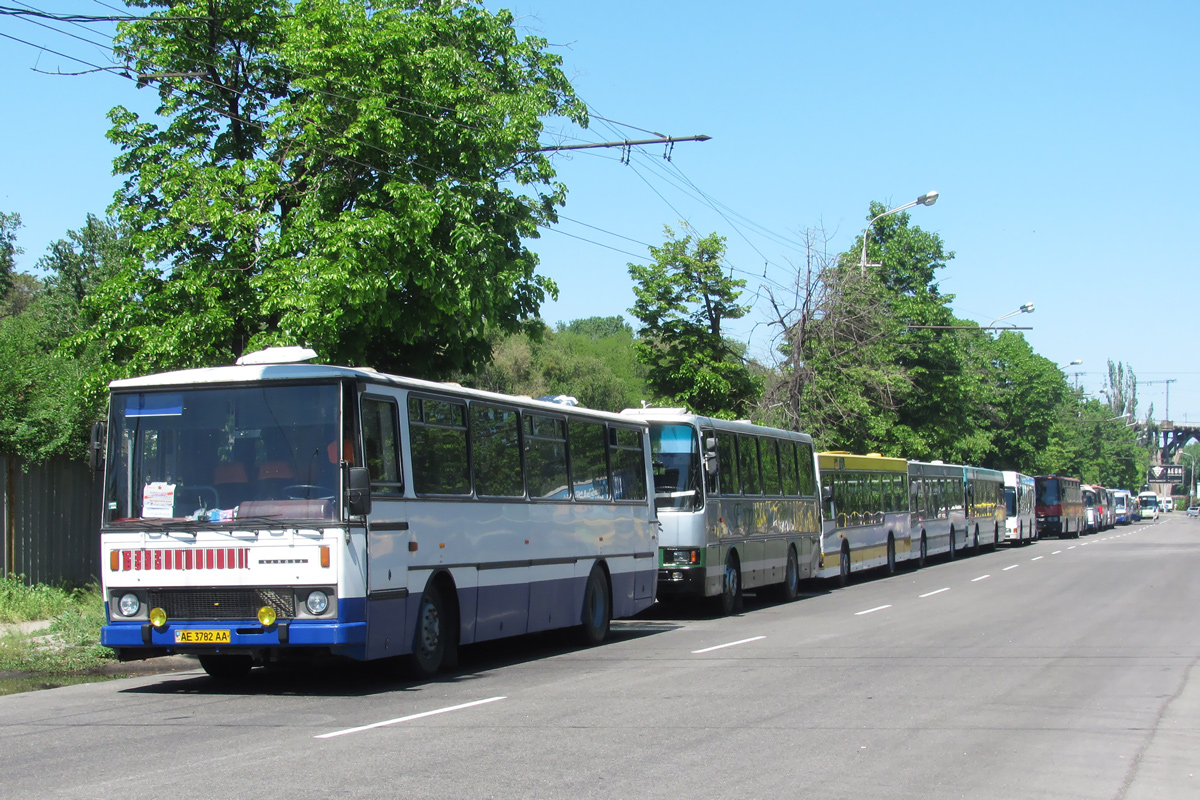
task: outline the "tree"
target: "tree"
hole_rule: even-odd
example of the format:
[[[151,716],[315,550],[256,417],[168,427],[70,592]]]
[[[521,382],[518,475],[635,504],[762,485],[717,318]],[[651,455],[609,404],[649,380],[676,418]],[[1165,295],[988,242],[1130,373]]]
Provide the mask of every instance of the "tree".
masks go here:
[[[22,226],[20,214],[0,212],[0,298],[6,296],[11,286],[16,267],[15,262],[16,257],[24,251],[16,245],[16,230]]]
[[[720,330],[724,320],[744,317],[749,307],[736,304],[746,281],[727,278],[720,263],[725,251],[725,240],[715,233],[694,242],[690,234],[678,239],[674,231],[666,227],[667,241],[660,247],[650,247],[654,263],[647,266],[628,264],[637,302],[631,312],[642,324],[636,348],[639,360],[647,366],[649,387],[662,399],[685,406],[700,414],[738,416],[762,393],[762,384]]]
[[[537,258],[520,241],[554,219],[566,193],[537,144],[544,115],[564,115],[583,124],[586,114],[542,39],[518,37],[509,11],[490,12],[470,0],[337,0],[129,1],[152,10],[148,19],[121,24],[115,46],[119,56],[157,87],[163,128],[120,106],[112,110],[109,138],[122,149],[114,168],[127,178],[112,207],[130,231],[135,253],[89,302],[97,321],[78,341],[100,341],[108,359],[129,371],[228,362],[242,352],[273,344],[305,344],[335,363],[370,363],[382,369],[431,377],[474,367],[489,355],[489,330],[512,332],[533,324],[540,301],[557,289],[535,273]]]
[[[616,412],[629,407],[637,407],[640,401],[648,396],[644,377],[645,369],[635,360],[632,330],[620,317],[594,317],[558,326],[554,331],[546,330],[539,336],[521,332],[498,338],[493,345],[493,359],[473,375],[463,377],[460,381],[475,388],[534,397],[563,394],[573,396],[585,407]]]
[[[782,361],[775,375],[768,379],[768,388],[756,417],[767,423],[810,433],[821,447],[859,452],[877,451],[894,421],[910,383],[897,365],[897,343],[903,330],[890,315],[881,282],[863,279],[857,263],[828,253],[828,238],[823,231],[810,230],[805,233],[806,263],[797,273],[794,295],[786,299],[771,290],[770,297]]]

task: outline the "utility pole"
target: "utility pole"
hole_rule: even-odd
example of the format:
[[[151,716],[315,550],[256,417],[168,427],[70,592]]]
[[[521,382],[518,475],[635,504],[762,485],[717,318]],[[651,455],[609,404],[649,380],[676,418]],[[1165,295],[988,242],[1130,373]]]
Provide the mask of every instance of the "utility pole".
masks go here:
[[[1178,379],[1165,379],[1167,380],[1155,381],[1146,381],[1138,382],[1142,385],[1165,384],[1166,391],[1165,406],[1163,420],[1170,420],[1169,407],[1169,386],[1170,384],[1178,381]]]

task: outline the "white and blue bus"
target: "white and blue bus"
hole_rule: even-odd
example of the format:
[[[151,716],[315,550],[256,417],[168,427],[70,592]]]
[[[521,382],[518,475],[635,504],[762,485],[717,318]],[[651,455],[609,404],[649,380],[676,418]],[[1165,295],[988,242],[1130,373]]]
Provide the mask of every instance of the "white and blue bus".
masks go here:
[[[651,492],[648,426],[641,419],[350,368],[299,363],[316,356],[299,348],[274,348],[239,358],[238,365],[151,375],[112,382],[108,423],[93,431],[93,461],[105,461],[101,538],[103,586],[108,618],[101,639],[125,661],[170,653],[195,654],[213,676],[237,676],[260,663],[329,653],[361,660],[404,655],[419,677],[454,664],[458,645],[562,627],[580,626],[585,643],[604,640],[612,618],[633,615],[654,603],[658,525]]]
[[[698,416],[681,409],[648,408],[623,410],[622,417],[649,422],[652,448],[655,499],[662,529],[659,553],[657,596],[661,601],[711,598],[720,613],[731,614],[740,606],[744,589],[769,591],[788,602],[798,595],[800,580],[815,577],[820,557],[820,528],[814,448],[809,435],[740,422]]]

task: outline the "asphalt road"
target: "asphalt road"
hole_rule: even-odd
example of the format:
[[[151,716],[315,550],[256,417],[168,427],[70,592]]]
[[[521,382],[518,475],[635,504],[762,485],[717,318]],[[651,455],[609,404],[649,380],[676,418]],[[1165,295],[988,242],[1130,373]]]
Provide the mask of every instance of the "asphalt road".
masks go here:
[[[396,679],[385,664],[256,673],[234,690],[191,671],[0,697],[0,794],[7,798],[209,797],[610,798],[1200,798],[1200,618],[1200,522],[1174,512],[1158,523],[1140,523],[1077,540],[1042,542],[825,590],[784,606],[748,599],[744,613],[730,619],[661,610],[645,619],[615,623],[610,643],[581,651],[564,635],[539,636],[465,649],[461,670],[437,682],[418,684]]]

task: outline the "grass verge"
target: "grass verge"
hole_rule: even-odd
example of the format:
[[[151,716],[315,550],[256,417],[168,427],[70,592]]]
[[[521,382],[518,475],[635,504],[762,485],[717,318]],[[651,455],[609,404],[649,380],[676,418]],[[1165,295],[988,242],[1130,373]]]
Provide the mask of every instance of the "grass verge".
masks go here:
[[[41,585],[27,586],[19,576],[10,576],[0,581],[0,622],[10,623],[44,619],[51,619],[50,627],[30,633],[12,632],[0,637],[0,672],[15,672],[39,674],[62,674],[94,670],[114,662],[112,650],[99,644],[100,630],[104,622],[103,600],[98,587],[94,585],[82,588],[64,588]]]

